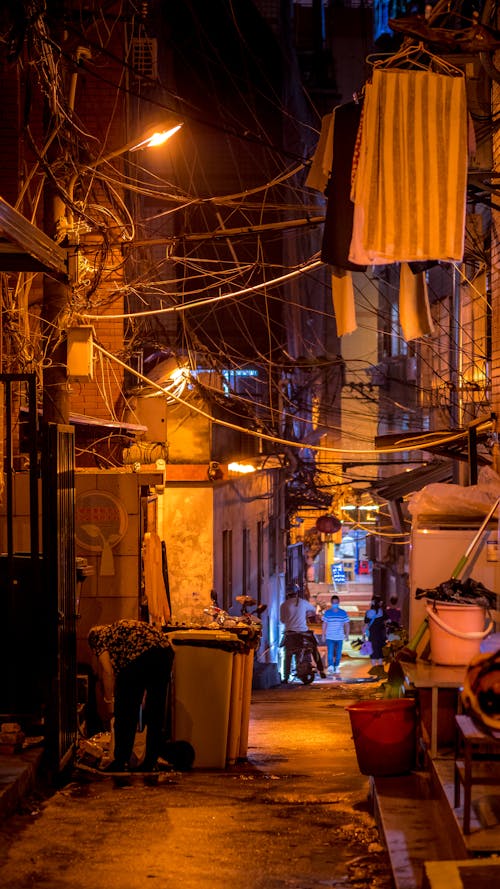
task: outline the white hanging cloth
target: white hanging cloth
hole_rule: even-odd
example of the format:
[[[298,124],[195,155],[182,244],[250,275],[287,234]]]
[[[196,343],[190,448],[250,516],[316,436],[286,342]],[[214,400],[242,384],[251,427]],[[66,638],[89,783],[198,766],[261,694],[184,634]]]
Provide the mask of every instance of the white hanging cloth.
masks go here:
[[[313,156],[311,164],[305,183],[307,187],[317,190],[324,193],[332,167],[333,155],[333,137],[334,111],[322,117],[321,129],[318,143]]]
[[[149,615],[149,622],[154,625],[160,627],[168,623],[171,616],[165,586],[162,567],[163,567],[161,541],[159,535],[155,532],[145,532],[142,549],[145,593]]]
[[[403,336],[407,341],[434,333],[434,326],[429,301],[425,272],[421,271],[415,274],[407,263],[400,263],[399,318]]]
[[[348,260],[358,264],[379,264],[427,260],[462,261],[464,246],[467,170],[468,127],[465,80],[461,72],[443,62],[444,72],[419,68],[375,67],[372,82],[365,87],[365,103],[359,142],[359,157],[353,173],[352,199],[355,205],[353,232]]]
[[[340,337],[352,333],[357,327],[355,301],[352,272],[337,267],[331,266],[331,277],[332,297],[337,329],[337,335]]]

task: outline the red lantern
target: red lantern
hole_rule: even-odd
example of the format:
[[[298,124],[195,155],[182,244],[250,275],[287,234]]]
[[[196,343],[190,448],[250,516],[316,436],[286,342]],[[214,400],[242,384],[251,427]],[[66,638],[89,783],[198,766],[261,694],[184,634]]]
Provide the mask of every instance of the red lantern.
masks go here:
[[[316,522],[316,527],[319,532],[326,534],[335,534],[341,529],[342,525],[341,521],[336,517],[332,515],[323,515],[318,518]]]

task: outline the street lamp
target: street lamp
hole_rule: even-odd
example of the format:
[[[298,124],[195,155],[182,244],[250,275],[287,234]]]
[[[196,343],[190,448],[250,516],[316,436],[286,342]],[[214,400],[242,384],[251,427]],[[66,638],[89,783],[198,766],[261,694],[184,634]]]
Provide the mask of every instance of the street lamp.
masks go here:
[[[48,362],[44,363],[43,378],[43,421],[69,425],[69,401],[66,352],[61,332],[61,321],[64,317],[68,307],[68,283],[46,278],[44,284],[42,316],[45,323]],[[73,205],[74,190],[77,180],[87,171],[92,171],[104,164],[124,154],[162,145],[183,127],[180,120],[170,118],[151,126],[139,136],[116,149],[83,166],[74,173],[68,184],[67,193],[71,209]],[[69,235],[73,230],[73,214],[72,209],[67,210],[53,184],[49,182],[46,188],[44,218],[44,227],[47,235],[59,231],[59,237]]]
[[[71,206],[74,200],[74,191],[76,183],[83,173],[93,171],[114,159],[128,153],[161,146],[182,128],[183,122],[170,117],[147,127],[141,134],[118,148],[104,155],[100,156],[94,161],[84,165],[74,173],[68,185],[68,195]],[[71,230],[73,222],[72,217],[72,212],[70,208],[70,220],[66,224],[66,231]]]
[[[97,168],[115,158],[123,155],[128,152],[134,152],[142,149],[146,149],[161,146],[183,127],[183,122],[172,118],[168,118],[149,126],[138,136],[116,149],[104,155],[100,156],[94,161],[88,164],[84,164],[81,169],[76,172],[70,183],[70,188],[74,184],[84,171],[88,170],[91,171]]]

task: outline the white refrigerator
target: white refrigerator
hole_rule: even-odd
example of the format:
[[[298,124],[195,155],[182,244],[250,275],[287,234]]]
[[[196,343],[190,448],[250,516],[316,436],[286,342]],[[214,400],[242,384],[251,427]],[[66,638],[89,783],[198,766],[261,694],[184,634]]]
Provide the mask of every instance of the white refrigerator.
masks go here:
[[[415,594],[417,588],[431,588],[444,581],[448,580],[479,529],[484,519],[469,519],[465,522],[445,517],[431,517],[425,523],[421,520],[412,528],[410,547],[410,578],[409,633],[410,639],[414,636],[426,615],[426,598],[416,599]],[[496,610],[492,610],[492,617],[496,622],[496,629],[500,629],[500,560],[498,526],[497,521],[491,521],[485,530],[460,575],[460,579],[464,580],[470,577],[480,582],[488,589],[497,594]]]

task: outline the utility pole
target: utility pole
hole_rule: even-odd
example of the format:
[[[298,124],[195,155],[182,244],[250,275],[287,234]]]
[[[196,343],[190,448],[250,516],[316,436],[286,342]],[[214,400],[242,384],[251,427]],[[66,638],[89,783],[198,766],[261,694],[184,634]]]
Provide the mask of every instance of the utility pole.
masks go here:
[[[51,422],[67,425],[69,421],[69,397],[67,376],[66,347],[64,332],[70,296],[68,283],[54,280],[46,275],[44,279],[42,309],[42,333],[44,340],[44,362],[42,374],[43,384],[43,424]],[[58,220],[65,215],[65,207],[53,180],[47,175],[44,188],[44,209],[43,224],[45,233],[50,237],[55,239]],[[47,20],[53,28],[52,35],[56,53],[64,38],[62,28],[59,23],[64,22],[64,0],[50,0],[47,4]],[[49,95],[45,97],[44,120],[46,143],[59,123]],[[53,139],[47,152],[46,161],[49,166],[57,157],[57,139]],[[61,60],[57,59],[57,64],[62,64]]]
[[[51,422],[66,425],[69,421],[69,395],[68,391],[66,341],[64,332],[69,300],[69,287],[67,283],[50,278],[46,275],[44,279],[42,310],[45,361],[42,373],[43,381],[43,424]],[[57,221],[58,205],[62,203],[55,193],[55,189],[51,183],[45,185],[44,206],[44,231],[53,237]]]

